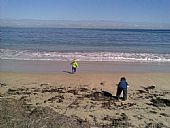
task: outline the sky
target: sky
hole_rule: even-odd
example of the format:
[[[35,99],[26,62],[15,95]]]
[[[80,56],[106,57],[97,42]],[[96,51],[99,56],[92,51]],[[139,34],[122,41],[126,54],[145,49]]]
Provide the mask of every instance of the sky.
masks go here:
[[[0,0],[0,19],[26,19],[49,20],[71,20],[75,21],[86,20],[96,20],[94,21],[102,20],[107,21],[126,22],[130,22],[135,23],[133,22],[149,23],[170,24],[170,0]]]

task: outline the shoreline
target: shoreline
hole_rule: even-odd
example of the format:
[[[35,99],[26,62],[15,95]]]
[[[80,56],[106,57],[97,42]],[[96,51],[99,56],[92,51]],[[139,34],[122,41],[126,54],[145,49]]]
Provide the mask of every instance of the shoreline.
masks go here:
[[[79,64],[78,72],[83,73],[94,73],[92,72],[101,73],[123,73],[121,72],[128,73],[143,73],[162,72],[169,73],[170,71],[170,63],[140,63],[134,62],[136,63],[130,62],[116,62],[106,61],[102,62],[98,61],[80,61]],[[14,72],[33,73],[61,73],[63,72],[68,73],[72,70],[71,69],[70,61],[53,61],[33,60],[6,60],[0,59],[0,72]]]

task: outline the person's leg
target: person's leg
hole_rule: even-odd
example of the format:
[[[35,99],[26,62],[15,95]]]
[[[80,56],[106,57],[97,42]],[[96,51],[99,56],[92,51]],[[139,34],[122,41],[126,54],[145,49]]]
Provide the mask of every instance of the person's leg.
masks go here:
[[[74,67],[72,67],[72,73],[74,73]]]
[[[123,100],[127,100],[127,89],[123,89]]]
[[[122,89],[118,87],[117,88],[116,96],[118,100],[119,99],[122,91]]]
[[[76,68],[73,67],[73,73],[77,72],[76,71]]]

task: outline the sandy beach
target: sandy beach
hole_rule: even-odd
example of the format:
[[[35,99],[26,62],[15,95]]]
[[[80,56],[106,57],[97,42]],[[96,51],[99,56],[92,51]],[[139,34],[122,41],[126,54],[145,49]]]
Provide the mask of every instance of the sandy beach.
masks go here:
[[[122,69],[118,72],[117,66],[111,63],[105,69],[104,65],[101,71],[102,62],[97,65],[97,62],[93,62],[91,67],[96,67],[95,71],[91,71],[87,67],[87,71],[78,69],[80,70],[75,74],[71,74],[69,71],[69,67],[55,71],[57,72],[33,72],[30,68],[30,72],[26,71],[0,71],[0,95],[1,105],[3,106],[3,100],[7,100],[7,103],[12,99],[19,102],[24,100],[24,103],[34,108],[29,110],[30,113],[34,113],[34,109],[38,107],[47,108],[47,110],[52,109],[56,114],[51,115],[55,115],[59,114],[63,116],[76,118],[73,122],[78,122],[77,127],[134,127],[142,127],[170,127],[170,90],[170,72],[163,72],[153,71],[146,71],[146,69],[142,71],[137,71],[133,65],[128,65],[124,66],[125,72],[122,71]],[[128,101],[119,101],[115,100],[116,88],[119,81],[122,76],[126,77],[129,84],[128,93]],[[3,124],[2,127],[17,123],[16,119],[12,122],[6,122],[2,120]],[[48,124],[43,122],[38,124],[39,128]],[[84,67],[89,66],[89,64],[81,63]],[[134,67],[134,71],[128,68],[129,66]],[[65,125],[64,127],[73,127],[74,123],[70,126]],[[4,118],[7,116],[2,114],[0,116]],[[42,114],[39,114],[37,118],[41,118]],[[140,64],[140,67],[145,67],[145,65]],[[1,113],[5,109],[2,107]],[[113,68],[117,69],[117,71],[112,69]],[[49,116],[50,119],[53,116]],[[38,71],[43,71],[42,69]],[[110,70],[108,70],[109,66]]]
[[[170,0],[47,0],[0,0],[0,128],[170,128],[170,14]]]

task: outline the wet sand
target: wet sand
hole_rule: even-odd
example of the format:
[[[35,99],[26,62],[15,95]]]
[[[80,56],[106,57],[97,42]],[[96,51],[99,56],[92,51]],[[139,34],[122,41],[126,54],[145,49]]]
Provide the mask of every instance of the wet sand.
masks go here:
[[[78,72],[95,73],[93,72],[103,73],[101,72],[110,73],[118,73],[127,72],[127,73],[131,72],[135,73],[152,72],[170,72],[170,63],[144,63],[116,62],[92,62],[86,61],[88,62],[79,62],[79,65]],[[69,61],[67,62],[50,61],[32,60],[1,60],[0,58],[0,71],[11,72],[18,72],[41,73],[53,73],[70,72],[71,70],[70,62]]]

